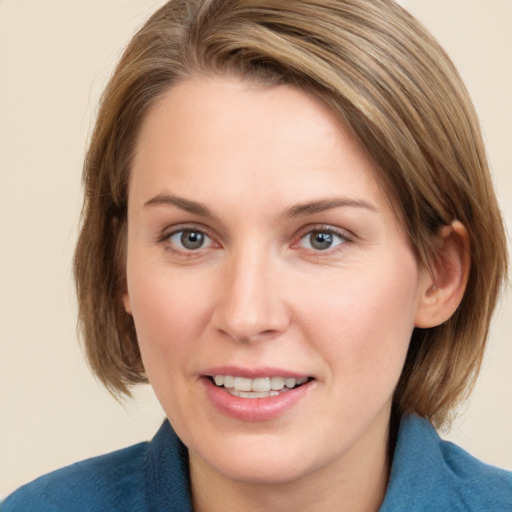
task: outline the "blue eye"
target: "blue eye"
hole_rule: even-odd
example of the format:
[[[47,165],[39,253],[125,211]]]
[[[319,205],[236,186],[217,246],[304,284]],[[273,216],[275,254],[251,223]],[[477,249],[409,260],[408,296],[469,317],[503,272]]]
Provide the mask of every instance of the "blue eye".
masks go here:
[[[317,251],[325,251],[333,248],[345,242],[347,239],[340,234],[330,229],[319,229],[311,231],[301,238],[300,243],[303,247]]]
[[[207,235],[200,231],[192,229],[182,229],[171,234],[168,238],[169,241],[180,249],[188,251],[193,251],[207,247],[211,244],[211,239]]]

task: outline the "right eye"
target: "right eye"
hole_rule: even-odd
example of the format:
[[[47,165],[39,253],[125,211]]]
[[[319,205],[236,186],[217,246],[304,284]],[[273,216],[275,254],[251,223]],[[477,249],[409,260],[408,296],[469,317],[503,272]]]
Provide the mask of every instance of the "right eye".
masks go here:
[[[195,229],[182,229],[172,233],[166,237],[167,241],[179,250],[184,251],[194,251],[206,248],[212,245],[213,241],[202,231]]]

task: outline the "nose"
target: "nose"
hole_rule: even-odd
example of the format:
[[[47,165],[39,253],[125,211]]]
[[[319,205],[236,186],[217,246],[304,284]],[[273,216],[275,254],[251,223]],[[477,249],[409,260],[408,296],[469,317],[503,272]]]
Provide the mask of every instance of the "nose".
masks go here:
[[[283,298],[282,276],[278,276],[279,272],[275,265],[258,250],[259,254],[243,255],[232,257],[223,270],[222,277],[218,292],[218,301],[212,317],[215,328],[222,333],[235,341],[246,342],[254,342],[258,340],[274,338],[285,331],[289,325],[291,316],[287,305]]]

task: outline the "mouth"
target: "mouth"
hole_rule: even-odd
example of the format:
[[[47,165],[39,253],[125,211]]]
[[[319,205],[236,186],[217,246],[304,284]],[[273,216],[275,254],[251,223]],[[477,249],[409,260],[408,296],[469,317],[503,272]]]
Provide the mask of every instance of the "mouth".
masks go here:
[[[315,377],[276,368],[249,368],[230,366],[212,368],[203,372],[201,380],[207,396],[215,409],[223,415],[244,422],[255,423],[268,421],[286,417],[288,413],[294,410],[314,392],[316,381]]]
[[[275,397],[300,387],[314,379],[310,377],[293,378],[291,377],[278,376],[253,378],[227,375],[213,375],[208,377],[215,386],[223,389],[234,397],[253,399]]]

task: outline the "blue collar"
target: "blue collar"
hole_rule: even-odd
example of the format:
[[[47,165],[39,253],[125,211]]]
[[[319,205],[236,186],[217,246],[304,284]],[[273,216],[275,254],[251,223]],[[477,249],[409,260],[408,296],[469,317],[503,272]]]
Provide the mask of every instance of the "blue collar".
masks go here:
[[[512,512],[512,473],[483,464],[455,445],[441,440],[428,420],[412,415],[403,418],[400,424],[387,494],[378,512]],[[166,420],[150,444],[146,474],[146,486],[148,508],[149,512],[160,512],[167,510],[174,512],[192,512],[187,450]]]
[[[512,474],[482,463],[454,444],[442,440],[428,420],[412,415],[402,419],[399,430],[387,493],[378,512],[391,512],[404,511],[427,512],[512,512]]]

